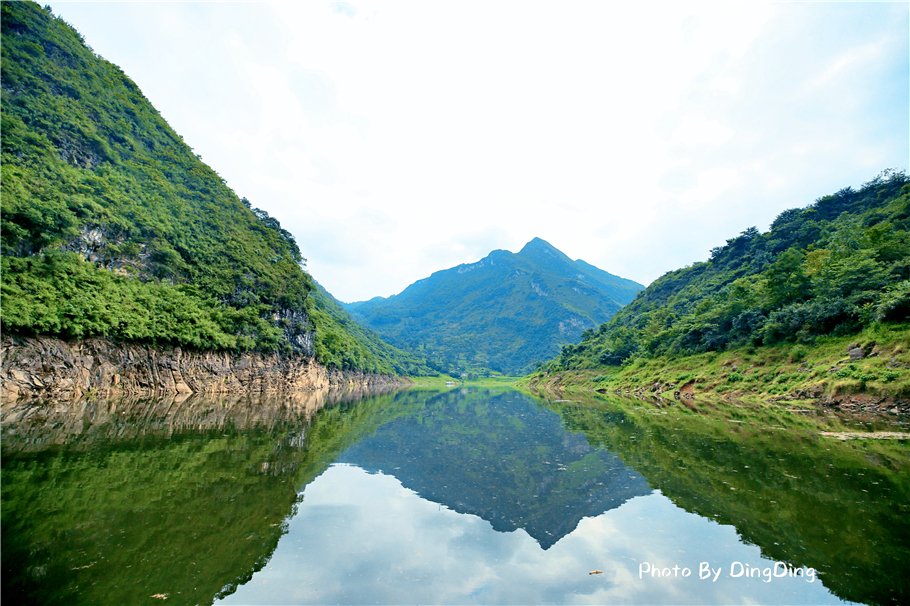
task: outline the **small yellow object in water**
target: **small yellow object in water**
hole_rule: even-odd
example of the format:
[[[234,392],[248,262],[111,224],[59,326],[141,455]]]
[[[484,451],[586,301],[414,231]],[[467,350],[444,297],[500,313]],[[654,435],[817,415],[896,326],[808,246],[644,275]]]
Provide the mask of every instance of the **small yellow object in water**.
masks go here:
[[[595,570],[588,573],[591,575],[597,574],[601,574],[604,572],[600,570]]]

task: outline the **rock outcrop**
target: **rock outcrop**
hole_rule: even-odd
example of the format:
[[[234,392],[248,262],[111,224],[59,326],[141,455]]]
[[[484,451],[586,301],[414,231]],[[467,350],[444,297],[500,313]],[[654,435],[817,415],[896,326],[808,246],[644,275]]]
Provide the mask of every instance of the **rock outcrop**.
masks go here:
[[[0,393],[5,401],[36,396],[58,398],[71,398],[91,394],[103,397],[120,395],[246,393],[378,387],[410,384],[400,377],[368,374],[361,371],[344,371],[326,368],[311,357],[251,352],[188,351],[178,347],[161,348],[96,339],[67,342],[51,338],[19,338],[3,336]]]

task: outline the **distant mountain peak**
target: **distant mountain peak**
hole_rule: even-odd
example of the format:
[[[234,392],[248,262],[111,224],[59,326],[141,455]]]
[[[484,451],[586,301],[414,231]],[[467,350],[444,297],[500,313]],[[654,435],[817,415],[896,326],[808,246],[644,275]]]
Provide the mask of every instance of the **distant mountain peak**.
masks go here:
[[[519,251],[518,255],[533,253],[548,253],[555,256],[557,254],[562,255],[561,251],[548,242],[538,237],[536,237],[531,240]]]
[[[622,305],[632,301],[642,286],[610,274],[593,266],[574,261],[542,238],[534,238],[517,253],[496,249],[481,260],[438,271],[391,297],[349,304],[347,308],[357,320],[401,348],[420,351],[445,372],[466,372],[482,368],[491,369],[510,374],[520,374],[532,367],[535,362],[558,353],[561,345],[578,341],[583,332],[609,319]]]

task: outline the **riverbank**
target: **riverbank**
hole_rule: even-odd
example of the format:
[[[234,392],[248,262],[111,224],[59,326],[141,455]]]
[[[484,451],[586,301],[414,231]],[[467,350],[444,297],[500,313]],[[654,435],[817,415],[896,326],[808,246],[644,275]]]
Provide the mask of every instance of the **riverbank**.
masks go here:
[[[687,356],[632,359],[621,366],[608,366],[592,369],[551,371],[541,370],[522,379],[519,386],[546,391],[589,391],[686,400],[702,397],[726,400],[749,398],[770,401],[811,401],[822,406],[848,410],[910,414],[910,326],[878,326],[848,337],[824,337],[812,345],[790,344],[761,347],[743,347],[723,352],[711,352]]]
[[[104,339],[89,339],[71,342],[50,338],[18,338],[3,336],[2,341],[2,362],[0,396],[5,400],[33,397],[74,398],[85,396],[108,397],[126,395],[244,393],[407,386],[412,383],[409,379],[396,376],[371,374],[355,370],[340,370],[323,366],[310,357],[252,352],[196,351],[116,342]]]

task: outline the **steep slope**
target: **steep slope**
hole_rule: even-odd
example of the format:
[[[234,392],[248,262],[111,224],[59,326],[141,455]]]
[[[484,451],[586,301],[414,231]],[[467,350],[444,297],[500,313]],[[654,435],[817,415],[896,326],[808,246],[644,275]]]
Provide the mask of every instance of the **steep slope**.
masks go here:
[[[395,366],[373,356],[373,348],[327,315],[315,313],[329,324],[320,327],[309,316],[318,303],[307,296],[314,287],[294,238],[272,217],[241,199],[175,133],[136,86],[119,68],[95,55],[75,29],[32,2],[2,3],[2,307],[4,333],[22,336],[49,335],[71,340],[96,337],[161,346],[238,351],[251,350],[317,356],[326,363],[377,372],[393,372]]]
[[[518,254],[498,249],[480,261],[440,271],[411,285],[400,294],[346,305],[353,317],[398,347],[406,348],[426,356],[431,365],[448,372],[493,370],[508,374],[517,374],[529,370],[535,363],[556,355],[560,345],[577,341],[584,330],[593,328],[610,317],[642,287],[634,282],[603,272],[581,261],[573,261],[547,242],[535,237]]]
[[[411,353],[399,350],[385,342],[375,333],[359,325],[345,309],[343,305],[314,280],[315,288],[311,291],[307,301],[307,309],[313,323],[319,327],[316,336],[315,348],[317,357],[325,364],[341,368],[356,368],[383,374],[391,373],[410,376],[433,376],[439,373],[427,366],[425,360]]]
[[[856,190],[849,188],[819,199],[804,209],[791,209],[780,214],[766,234],[752,227],[711,252],[711,260],[667,273],[640,293],[636,299],[577,345],[564,348],[562,354],[548,366],[552,369],[590,368],[621,363],[630,358],[718,351],[739,345],[760,346],[794,341],[811,347],[821,335],[850,335],[878,323],[906,323],[910,318],[910,187],[906,173],[888,170]]]

